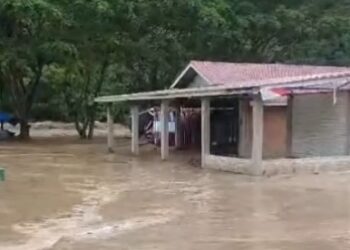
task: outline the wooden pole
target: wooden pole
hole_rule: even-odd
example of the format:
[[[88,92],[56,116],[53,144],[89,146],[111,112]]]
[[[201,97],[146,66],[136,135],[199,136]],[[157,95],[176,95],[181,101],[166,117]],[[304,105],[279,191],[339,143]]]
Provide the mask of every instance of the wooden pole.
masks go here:
[[[108,150],[111,154],[113,152],[114,142],[114,121],[111,109],[112,109],[112,104],[108,104],[107,109],[107,121],[108,131],[107,140]]]
[[[163,160],[167,160],[169,155],[169,102],[166,100],[162,100],[161,105],[160,123],[161,131],[161,159]]]
[[[132,137],[131,150],[134,155],[139,155],[139,109],[137,105],[133,105],[130,110],[131,116],[131,123],[132,121],[131,131]]]
[[[263,172],[262,166],[263,154],[263,141],[264,119],[264,109],[263,102],[260,95],[256,95],[254,98],[253,105],[253,132],[252,153],[252,161],[253,165],[252,174],[257,175],[261,175]]]
[[[201,149],[202,155],[201,154],[202,167],[203,165],[205,156],[210,154],[210,99],[208,98],[203,98],[201,101]]]

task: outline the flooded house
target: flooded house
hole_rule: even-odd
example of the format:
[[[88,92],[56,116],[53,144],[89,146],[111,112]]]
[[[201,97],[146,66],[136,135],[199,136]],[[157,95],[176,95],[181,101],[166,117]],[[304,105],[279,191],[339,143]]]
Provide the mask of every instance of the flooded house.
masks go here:
[[[139,109],[146,101],[159,102],[159,129],[161,159],[166,160],[169,155],[169,109],[174,111],[172,127],[174,134],[174,149],[180,147],[184,142],[185,127],[183,117],[186,110],[196,110],[197,120],[191,125],[195,140],[200,146],[202,167],[218,169],[239,173],[259,175],[278,169],[281,173],[285,170],[296,172],[300,169],[314,169],[349,166],[350,162],[346,156],[350,154],[350,68],[346,67],[276,64],[230,63],[224,62],[192,61],[179,75],[168,89],[164,90],[113,96],[97,97],[96,102],[108,104],[108,114],[109,128],[108,145],[111,150],[113,146],[113,120],[109,109],[114,102],[129,102],[132,120],[132,151],[135,155],[139,154]]]

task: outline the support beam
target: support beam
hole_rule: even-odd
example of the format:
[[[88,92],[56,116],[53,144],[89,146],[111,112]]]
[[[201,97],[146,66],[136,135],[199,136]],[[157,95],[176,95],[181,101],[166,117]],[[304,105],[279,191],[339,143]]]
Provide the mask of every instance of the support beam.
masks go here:
[[[131,130],[132,139],[131,146],[131,150],[134,155],[139,155],[139,109],[137,105],[133,105],[130,110],[131,116],[131,123],[132,121]]]
[[[202,167],[203,165],[205,156],[210,154],[210,99],[208,98],[203,98],[201,101],[201,147],[202,157],[201,162],[202,160]]]
[[[179,106],[176,110],[176,117],[175,121],[176,125],[175,136],[175,148],[178,149],[181,147],[182,143],[182,135],[181,118],[181,109]]]
[[[161,131],[161,159],[163,160],[167,160],[169,155],[169,102],[166,100],[162,100],[161,105],[160,123]]]
[[[107,121],[108,131],[107,140],[108,150],[111,154],[113,152],[114,142],[114,121],[112,113],[112,104],[108,104],[107,109]]]
[[[347,103],[346,114],[345,113],[347,124],[347,132],[346,149],[346,155],[350,155],[350,91],[347,91],[346,94]]]
[[[252,174],[257,175],[261,175],[263,172],[262,166],[263,154],[263,142],[264,120],[264,109],[263,102],[260,95],[256,95],[254,98],[253,105],[253,131],[252,152],[252,164],[253,162],[252,170]]]
[[[240,158],[250,158],[251,156],[251,147],[250,149],[251,141],[251,130],[250,123],[251,119],[250,115],[251,115],[250,111],[249,100],[243,99],[243,98],[239,100],[239,143],[238,154]]]
[[[293,149],[292,148],[292,143],[293,123],[293,97],[292,95],[288,97],[287,114],[287,153],[286,151],[287,155],[286,156],[290,158],[293,156],[292,154]]]

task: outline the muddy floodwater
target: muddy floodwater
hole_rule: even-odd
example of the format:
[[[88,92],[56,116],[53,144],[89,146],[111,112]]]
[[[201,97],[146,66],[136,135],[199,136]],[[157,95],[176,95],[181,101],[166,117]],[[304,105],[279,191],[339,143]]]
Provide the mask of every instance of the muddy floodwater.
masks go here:
[[[149,147],[142,149],[142,157],[134,158],[130,155],[128,140],[118,140],[116,151],[112,156],[106,153],[105,143],[102,139],[85,144],[75,139],[51,139],[35,140],[28,143],[14,143],[0,144],[0,166],[6,169],[6,181],[0,184],[0,250],[7,250],[113,250],[117,249],[158,250],[244,250],[248,249],[265,250],[341,250],[350,249],[350,174],[346,173],[294,176],[284,176],[258,178],[239,176],[227,173],[203,170],[194,166],[192,156],[183,152],[177,153],[167,162],[162,162],[157,152]]]

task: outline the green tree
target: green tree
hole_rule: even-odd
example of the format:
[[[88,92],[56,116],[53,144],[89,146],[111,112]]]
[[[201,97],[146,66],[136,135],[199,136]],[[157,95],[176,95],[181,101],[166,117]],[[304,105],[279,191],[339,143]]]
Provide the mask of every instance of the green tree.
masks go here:
[[[20,137],[25,138],[29,138],[29,131],[28,118],[34,102],[38,88],[43,81],[42,76],[47,66],[53,62],[60,59],[60,56],[71,52],[71,48],[57,38],[62,29],[66,24],[66,20],[61,9],[54,4],[43,0],[4,0],[0,2],[0,32],[1,36],[0,41],[0,80],[2,85],[6,88],[10,103],[15,113],[20,120]]]
[[[3,105],[11,108],[21,120],[21,135],[26,138],[29,133],[27,125],[32,109],[47,107],[42,113],[43,117],[52,110],[63,114],[55,116],[75,122],[78,133],[83,138],[89,138],[93,136],[94,120],[103,117],[93,100],[98,95],[113,93],[117,94],[168,88],[180,69],[190,60],[222,60],[227,61],[272,63],[276,62],[348,65],[350,61],[350,19],[347,14],[350,9],[348,0],[313,0],[307,1],[293,0],[131,0],[4,0],[0,2],[0,79]],[[57,103],[66,103],[57,109]],[[46,101],[45,105],[41,105],[39,101]],[[38,92],[40,98],[37,103]]]
[[[73,23],[65,33],[69,40],[75,47],[78,53],[73,57],[67,57],[64,63],[56,65],[56,70],[51,71],[49,79],[59,86],[62,93],[61,97],[65,100],[68,116],[73,120],[77,131],[81,138],[87,138],[91,139],[93,135],[96,116],[96,104],[94,100],[101,92],[109,76],[107,71],[111,65],[117,59],[119,40],[118,24],[116,26],[117,6],[114,1],[107,1],[101,0],[97,1],[77,0],[75,1],[66,3],[70,11],[68,15],[72,17]],[[90,20],[93,15],[94,19]]]

